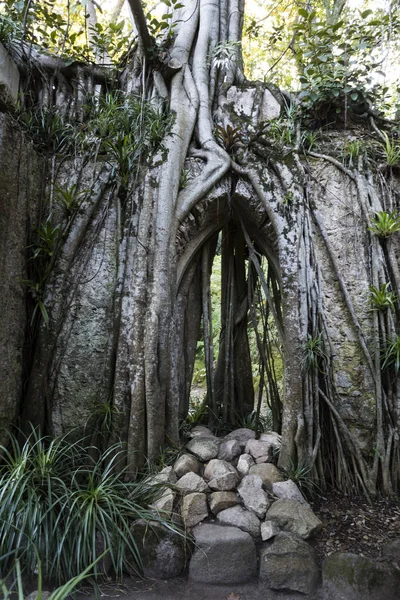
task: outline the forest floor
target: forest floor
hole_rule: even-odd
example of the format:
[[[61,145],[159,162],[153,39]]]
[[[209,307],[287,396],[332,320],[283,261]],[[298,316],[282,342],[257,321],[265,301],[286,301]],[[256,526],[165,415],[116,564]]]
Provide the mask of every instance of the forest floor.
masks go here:
[[[370,505],[364,497],[351,497],[335,492],[331,492],[319,496],[312,504],[312,508],[323,523],[323,529],[311,543],[317,554],[319,564],[328,555],[337,552],[349,552],[375,558],[380,557],[380,549],[385,543],[400,537],[400,499],[392,500],[385,498],[377,498]],[[245,584],[233,584],[228,586],[208,585],[191,582],[185,576],[167,581],[159,581],[127,579],[120,585],[112,584],[101,586],[99,598],[127,600],[295,600],[305,596],[296,593],[274,592],[256,581]],[[96,597],[89,592],[85,594],[79,594],[77,600],[91,600]],[[307,596],[308,600],[320,600],[321,596],[318,590],[314,596]]]

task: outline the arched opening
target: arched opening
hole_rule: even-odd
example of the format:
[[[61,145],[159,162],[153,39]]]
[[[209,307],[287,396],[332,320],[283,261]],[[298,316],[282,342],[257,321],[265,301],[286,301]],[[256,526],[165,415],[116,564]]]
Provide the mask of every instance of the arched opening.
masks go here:
[[[282,421],[283,355],[283,323],[281,299],[281,284],[276,239],[268,216],[258,202],[249,210],[248,196],[239,190],[230,191],[225,187],[214,193],[187,222],[182,224],[179,237],[182,247],[178,271],[179,285],[177,314],[184,315],[179,326],[183,361],[180,365],[180,414],[190,426],[199,423],[206,424],[221,432],[234,427],[251,427],[258,430],[273,429],[280,432]]]

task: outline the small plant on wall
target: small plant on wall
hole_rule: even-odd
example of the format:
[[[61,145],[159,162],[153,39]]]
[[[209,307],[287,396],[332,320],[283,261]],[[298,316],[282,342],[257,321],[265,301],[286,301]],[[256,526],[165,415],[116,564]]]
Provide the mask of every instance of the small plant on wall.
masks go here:
[[[371,225],[368,229],[382,239],[387,238],[396,233],[400,231],[400,215],[396,212],[391,212],[379,211],[374,214]]]

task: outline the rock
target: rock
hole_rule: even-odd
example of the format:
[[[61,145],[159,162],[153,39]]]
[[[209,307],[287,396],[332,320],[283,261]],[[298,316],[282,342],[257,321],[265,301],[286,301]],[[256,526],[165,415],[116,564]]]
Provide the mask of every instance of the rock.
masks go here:
[[[268,497],[262,488],[263,483],[261,478],[257,475],[247,475],[242,480],[237,489],[238,492],[243,501],[245,508],[252,511],[261,519],[265,516],[269,503]]]
[[[273,522],[271,521],[265,521],[261,523],[261,537],[263,541],[266,541],[277,535],[280,531],[279,527]]]
[[[206,462],[212,459],[217,457],[219,448],[219,442],[216,438],[198,437],[194,437],[187,445],[187,450],[190,452],[202,462]]]
[[[237,470],[241,476],[245,476],[245,475],[249,474],[250,467],[254,465],[254,460],[250,454],[242,454],[239,458],[237,466]]]
[[[320,531],[322,527],[322,523],[316,516],[310,507],[301,504],[293,500],[284,499],[280,499],[273,503],[267,512],[266,519],[275,522],[279,527],[285,531],[293,533],[304,539],[308,539]]]
[[[278,469],[273,464],[269,463],[264,463],[251,466],[249,470],[249,474],[253,475],[257,475],[261,477],[264,486],[268,491],[272,491],[273,483],[278,482],[284,480],[282,475]]]
[[[240,428],[231,432],[225,437],[225,441],[234,439],[240,444],[242,449],[244,448],[248,440],[255,438],[255,432],[249,429],[245,428]]]
[[[256,463],[260,463],[269,462],[272,460],[272,446],[270,443],[259,440],[251,439],[246,443],[245,452],[251,455],[255,459]]]
[[[176,460],[174,464],[173,469],[177,477],[179,478],[190,472],[193,472],[199,474],[201,469],[201,464],[193,455],[189,454],[183,454]]]
[[[254,513],[239,506],[235,506],[230,508],[223,510],[217,514],[217,520],[222,524],[236,527],[250,534],[253,538],[258,539],[260,536],[260,522]]]
[[[280,104],[269,90],[265,88],[261,107],[259,120],[263,121],[267,121],[275,119],[280,116],[281,108]]]
[[[235,527],[223,527],[213,524],[201,524],[194,528],[193,532],[196,548],[190,561],[189,570],[189,578],[194,581],[208,584],[230,584],[244,582],[255,576],[257,568],[257,555],[254,542],[249,534]]]
[[[400,567],[400,539],[396,539],[386,544],[382,548],[382,557],[385,559],[395,563]]]
[[[186,567],[186,554],[185,541],[184,537],[168,529],[157,522],[136,521],[132,526],[132,531],[142,562],[144,576],[155,579],[168,579],[180,575]],[[132,570],[129,574],[134,575],[137,574]]]
[[[308,594],[312,592],[318,584],[320,576],[313,551],[308,544],[293,534],[283,533],[279,533],[275,538],[272,544],[261,552],[260,559],[260,581],[268,583],[271,588],[279,590],[284,589]]]
[[[279,498],[284,499],[294,500],[304,505],[309,506],[308,502],[306,500],[297,486],[293,481],[289,479],[290,480],[279,482],[275,482],[272,486],[272,490],[275,496]]]
[[[182,503],[181,512],[182,520],[187,528],[193,527],[203,520],[208,517],[208,512],[206,496],[204,493],[195,492],[184,496]]]
[[[204,437],[213,438],[215,437],[211,430],[207,427],[200,425],[198,425],[193,428],[190,433],[190,437],[194,438],[197,437]]]
[[[176,496],[176,492],[170,489],[166,489],[160,497],[156,501],[152,502],[154,503],[150,506],[154,508],[159,512],[166,513],[170,518],[173,511],[173,507]]]
[[[259,439],[262,441],[269,443],[272,447],[273,449],[273,453],[275,452],[279,452],[281,448],[281,437],[278,433],[274,432],[270,431],[272,432],[266,432],[261,434]]]
[[[237,471],[231,464],[226,461],[216,459],[212,459],[207,465],[204,472],[204,479],[208,482],[210,489],[221,491],[226,491],[235,489],[239,479]]]
[[[323,591],[325,600],[395,600],[399,599],[400,581],[400,571],[395,566],[377,562],[369,558],[348,553],[342,553],[329,556],[322,562]]]
[[[241,453],[241,445],[235,440],[228,440],[221,443],[218,454],[218,459],[228,461],[234,461]]]
[[[0,42],[0,99],[5,104],[13,107],[17,106],[19,88],[20,78],[19,70],[13,60]]]
[[[177,480],[176,474],[173,469],[174,468],[170,466],[165,468],[155,475],[151,476],[146,480],[146,484],[150,486],[157,485],[161,483],[170,483],[175,484]]]
[[[221,492],[214,492],[210,495],[209,504],[211,512],[215,515],[221,511],[231,507],[239,504],[240,502],[238,498],[234,492],[230,491],[223,491]]]
[[[51,592],[46,591],[42,591],[40,596],[41,600],[50,600],[51,596]],[[37,600],[38,596],[38,591],[33,591],[35,592],[31,592],[27,597],[26,600]]]
[[[209,491],[209,488],[205,481],[200,476],[195,473],[189,472],[182,477],[177,481],[176,486],[181,490],[183,494],[187,494],[195,492],[204,492]]]

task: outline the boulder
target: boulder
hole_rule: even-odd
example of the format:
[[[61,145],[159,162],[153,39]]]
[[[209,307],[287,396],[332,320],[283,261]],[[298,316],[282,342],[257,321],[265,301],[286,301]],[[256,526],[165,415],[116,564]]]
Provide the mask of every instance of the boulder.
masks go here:
[[[249,470],[249,474],[253,475],[257,475],[261,477],[264,486],[268,491],[272,491],[273,483],[283,481],[284,479],[277,467],[270,463],[264,463],[251,466]]]
[[[168,488],[167,488],[157,500],[152,503],[151,507],[155,509],[159,512],[166,513],[170,518],[173,511],[173,507],[176,496],[176,492]]]
[[[322,564],[322,572],[324,600],[398,600],[400,588],[400,570],[391,564],[381,563],[366,557],[348,553],[339,553],[327,557]]]
[[[310,507],[301,504],[294,500],[280,499],[273,503],[267,512],[266,519],[274,522],[284,531],[293,533],[304,539],[308,539],[320,531],[322,527],[322,523],[316,516]]]
[[[233,462],[241,453],[241,445],[235,440],[228,440],[221,443],[218,454],[218,459]]]
[[[181,509],[181,516],[185,526],[189,528],[193,527],[209,516],[208,513],[206,494],[195,492],[184,496]]]
[[[262,441],[269,443],[272,447],[273,449],[273,453],[278,452],[280,451],[281,447],[281,437],[278,433],[270,431],[261,434],[259,439]]]
[[[230,491],[222,491],[220,492],[214,492],[210,495],[209,504],[211,512],[215,515],[224,510],[231,507],[239,504],[240,502],[237,496],[234,492]]]
[[[243,501],[245,508],[252,511],[261,519],[265,516],[269,503],[268,497],[262,488],[263,483],[261,478],[257,475],[245,475],[237,489],[238,492]]]
[[[245,449],[245,453],[250,454],[254,459],[257,464],[260,463],[270,462],[272,459],[272,445],[268,442],[263,441],[259,440],[251,439],[246,443]]]
[[[239,479],[237,471],[231,464],[226,461],[216,459],[212,459],[206,466],[204,473],[204,478],[208,483],[209,487],[214,490],[221,491],[227,491],[235,489]]]
[[[245,428],[240,428],[231,432],[225,437],[225,441],[235,439],[239,444],[243,450],[248,440],[255,438],[255,431]]]
[[[266,541],[272,538],[277,535],[280,531],[279,527],[273,522],[271,521],[265,521],[261,523],[261,537],[262,541]]]
[[[272,589],[281,590],[288,590],[308,594],[312,592],[318,584],[320,576],[318,568],[313,551],[308,544],[293,534],[283,533],[278,533],[270,546],[262,551],[260,557],[260,578],[261,582],[268,583]]]
[[[240,506],[235,506],[230,508],[223,510],[217,514],[217,519],[221,524],[236,527],[250,534],[255,539],[260,539],[260,522],[254,513],[245,509]]]
[[[237,465],[237,470],[241,476],[249,475],[249,471],[251,467],[255,464],[254,460],[250,454],[242,454],[239,458]]]
[[[190,437],[194,438],[195,437],[204,437],[213,438],[215,437],[211,430],[207,427],[206,426],[198,425],[193,428],[190,433]]]
[[[256,575],[257,565],[257,556],[255,544],[250,535],[235,527],[223,527],[213,524],[201,524],[194,528],[193,533],[195,540],[195,550],[190,561],[189,570],[189,578],[194,581],[207,584],[229,584],[245,582]]]
[[[272,489],[273,493],[277,498],[294,500],[304,505],[309,506],[309,505],[296,484],[292,480],[288,479],[290,480],[280,482],[276,482],[272,484]]]
[[[190,472],[193,472],[199,474],[201,469],[201,465],[200,461],[196,459],[193,455],[189,454],[183,454],[176,460],[174,464],[173,469],[177,477],[179,478]]]
[[[185,541],[184,537],[168,529],[158,522],[146,522],[141,520],[133,523],[132,527],[132,531],[142,563],[144,576],[155,579],[168,579],[179,575],[185,570],[187,552],[185,546]],[[127,569],[131,575],[136,575],[135,571]],[[127,562],[131,562],[128,555]]]
[[[170,466],[164,468],[159,472],[155,475],[149,476],[145,483],[149,486],[159,485],[163,483],[170,483],[175,484],[177,480],[176,474],[173,469],[174,468]]]
[[[38,590],[31,592],[26,598],[26,600],[36,600],[40,597],[41,600],[50,600],[52,593],[47,591],[42,591],[40,596],[37,594],[39,594]]]
[[[204,492],[209,491],[209,487],[202,477],[192,472],[187,473],[177,481],[176,485],[180,490],[183,494],[187,494],[195,492]]]
[[[219,448],[219,441],[215,438],[202,437],[200,436],[192,439],[187,445],[187,450],[193,454],[197,458],[202,462],[206,462],[212,459],[217,457]]]

